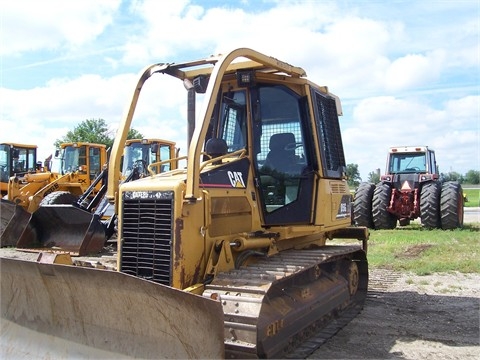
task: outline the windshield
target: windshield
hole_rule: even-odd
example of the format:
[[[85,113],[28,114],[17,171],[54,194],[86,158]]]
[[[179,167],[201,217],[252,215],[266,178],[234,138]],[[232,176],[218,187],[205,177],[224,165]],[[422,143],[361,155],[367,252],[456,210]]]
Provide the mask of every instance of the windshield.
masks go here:
[[[426,158],[425,153],[395,153],[390,155],[389,173],[393,174],[396,173],[413,173],[426,172]]]
[[[77,171],[80,166],[86,165],[86,154],[84,146],[78,147],[68,146],[63,149],[63,159],[62,174],[64,174]]]
[[[8,155],[11,148],[7,145],[1,144],[0,147],[0,176],[1,182],[8,182],[9,175],[10,173],[10,168],[8,159]]]
[[[156,161],[156,154],[151,152],[151,144],[133,143],[125,148],[124,153],[123,165],[122,170],[122,174],[127,177],[132,171],[135,166],[142,168],[147,166],[152,163]]]

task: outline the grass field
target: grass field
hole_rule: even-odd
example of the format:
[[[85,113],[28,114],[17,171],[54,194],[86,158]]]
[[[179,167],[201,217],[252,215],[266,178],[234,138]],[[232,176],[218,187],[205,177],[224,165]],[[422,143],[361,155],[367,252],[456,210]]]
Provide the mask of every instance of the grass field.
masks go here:
[[[480,273],[480,224],[466,224],[464,228],[450,231],[440,230],[425,230],[418,224],[412,224],[408,226],[391,230],[370,230],[370,238],[368,242],[368,259],[370,267],[383,268],[399,271],[410,271],[419,275],[425,275],[440,272]],[[344,241],[337,241],[344,244]]]
[[[467,196],[468,201],[463,205],[466,207],[479,207],[480,205],[480,189],[478,188],[472,189],[474,188],[463,188],[463,191]],[[467,186],[469,185],[465,185],[463,186]]]

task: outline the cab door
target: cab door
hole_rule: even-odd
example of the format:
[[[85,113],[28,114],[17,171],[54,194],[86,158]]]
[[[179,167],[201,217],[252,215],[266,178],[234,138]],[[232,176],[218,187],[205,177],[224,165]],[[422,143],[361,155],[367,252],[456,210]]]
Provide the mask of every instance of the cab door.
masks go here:
[[[312,210],[315,188],[314,155],[311,133],[309,123],[306,98],[299,95],[283,85],[260,85],[251,89],[251,106],[253,110],[253,130],[254,166],[259,197],[262,209],[265,226],[292,224],[311,224],[313,220]]]

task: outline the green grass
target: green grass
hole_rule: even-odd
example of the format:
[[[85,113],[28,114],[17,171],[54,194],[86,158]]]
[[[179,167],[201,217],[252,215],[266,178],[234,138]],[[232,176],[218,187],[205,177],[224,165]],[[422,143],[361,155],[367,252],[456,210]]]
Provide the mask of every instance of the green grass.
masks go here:
[[[408,226],[391,230],[370,230],[370,238],[368,242],[368,261],[370,267],[412,272],[418,275],[425,275],[440,272],[480,273],[480,224],[466,224],[463,228],[450,231],[438,230],[425,230],[418,224],[412,224]]]
[[[468,201],[464,203],[465,208],[466,207],[479,207],[480,205],[480,189],[476,188],[477,189],[467,189],[463,188],[463,193],[467,195],[467,197]]]

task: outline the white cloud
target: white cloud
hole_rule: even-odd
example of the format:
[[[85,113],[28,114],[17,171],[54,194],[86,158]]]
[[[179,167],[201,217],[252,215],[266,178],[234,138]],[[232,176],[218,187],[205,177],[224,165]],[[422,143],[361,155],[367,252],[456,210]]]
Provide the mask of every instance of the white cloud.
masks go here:
[[[3,0],[1,4],[0,20],[3,28],[0,32],[0,55],[9,55],[44,49],[57,49],[62,46],[75,47],[95,39],[113,21],[112,17],[114,12],[118,10],[121,0],[104,0],[100,1],[90,0],[74,1],[52,0],[23,0],[9,1]]]
[[[401,91],[425,85],[438,79],[442,69],[445,56],[444,52],[439,50],[425,56],[420,54],[411,54],[395,59],[386,70],[385,79],[385,88],[389,91]]]

